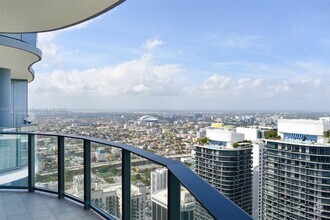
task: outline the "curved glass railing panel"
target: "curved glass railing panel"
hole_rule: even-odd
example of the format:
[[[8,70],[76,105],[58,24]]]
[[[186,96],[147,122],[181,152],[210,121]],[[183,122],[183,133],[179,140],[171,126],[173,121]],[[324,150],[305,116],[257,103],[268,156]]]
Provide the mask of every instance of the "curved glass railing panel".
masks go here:
[[[65,181],[64,186],[66,194],[74,197],[83,201],[84,199],[84,155],[83,140],[74,138],[64,138],[64,166],[65,172],[64,177]]]
[[[16,34],[2,34],[4,33],[0,34],[2,36],[8,37],[11,38],[18,40],[23,41],[34,46],[36,46],[37,40],[37,35],[36,33],[32,33]]]
[[[115,219],[120,219],[121,215],[121,203],[120,199],[122,194],[122,182],[121,161],[121,157],[122,153],[121,149],[101,144],[93,143],[92,141],[91,146],[91,204],[97,207],[106,213],[110,216]]]
[[[52,136],[36,135],[35,138],[35,186],[41,189],[48,190],[56,192],[58,188],[58,147],[57,138]]]
[[[28,141],[27,135],[0,135],[0,185],[4,186],[27,187],[28,167],[28,152],[27,139]]]
[[[35,33],[24,33],[26,34],[22,34],[22,41],[24,41],[35,46],[37,45],[37,34]]]
[[[129,145],[88,137],[69,135],[27,132],[7,132],[0,135],[7,137],[24,137],[28,147],[28,155],[32,155],[27,160],[28,169],[27,184],[23,186],[31,192],[35,190],[41,190],[54,193],[54,189],[38,188],[34,180],[39,178],[34,174],[40,172],[35,167],[37,163],[34,156],[39,154],[41,140],[49,142],[45,149],[56,149],[51,147],[57,144],[57,179],[58,183],[57,192],[59,198],[68,197],[84,205],[85,210],[91,208],[107,219],[133,219],[136,213],[144,219],[152,219],[153,213],[166,213],[168,219],[183,219],[182,211],[187,211],[191,218],[191,197],[187,196],[188,205],[182,204],[182,198],[186,198],[186,194],[182,195],[182,186],[194,197],[194,217],[198,203],[205,212],[204,216],[211,215],[210,219],[251,219],[251,217],[241,209],[181,163]],[[93,200],[97,191],[95,185],[95,180],[109,185],[113,183],[120,187],[116,191],[116,199],[102,199],[102,203]],[[162,195],[163,199],[155,199],[150,190],[154,186],[152,172],[167,171],[167,180],[161,182],[167,182],[167,188]],[[99,159],[103,155],[106,160],[99,164],[98,158],[93,156],[99,150]],[[56,173],[54,164],[48,163],[49,171]],[[0,188],[21,188],[12,184],[7,186],[0,185]],[[156,203],[160,204],[162,200],[165,210],[158,212],[161,207],[157,207]],[[18,147],[20,142],[14,142],[11,146]],[[111,165],[115,165],[119,166],[114,171]],[[26,151],[26,147],[22,147],[22,152]],[[38,136],[46,136],[46,139]]]
[[[197,219],[210,220],[214,220],[210,214],[194,197],[185,187],[181,185],[180,200],[180,219],[183,220],[192,220]]]
[[[168,169],[165,167],[152,161],[142,157],[135,154],[131,154],[131,219],[167,219],[168,215],[167,210],[167,202],[168,194],[167,185],[168,187],[167,178]]]

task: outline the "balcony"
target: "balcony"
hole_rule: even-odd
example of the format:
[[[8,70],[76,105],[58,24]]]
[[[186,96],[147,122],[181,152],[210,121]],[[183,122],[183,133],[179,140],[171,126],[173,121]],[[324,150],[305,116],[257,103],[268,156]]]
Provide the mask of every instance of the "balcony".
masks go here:
[[[23,132],[1,132],[0,136],[4,139],[16,140],[11,143],[10,149],[15,149],[16,161],[20,166],[12,169],[1,170],[0,179],[9,172],[26,171],[26,179],[4,183],[0,187],[0,198],[8,198],[9,193],[13,190],[22,190],[13,192],[13,197],[24,200],[27,196],[31,200],[35,197],[42,201],[54,201],[54,195],[58,198],[57,202],[65,209],[65,207],[74,209],[78,214],[90,210],[89,214],[93,220],[98,215],[93,215],[92,211],[106,219],[152,219],[153,211],[157,205],[156,201],[161,201],[165,198],[166,210],[168,219],[179,219],[183,212],[188,212],[183,209],[184,201],[181,197],[183,190],[189,192],[196,206],[200,205],[207,213],[215,219],[253,219],[249,215],[181,163],[132,146],[90,137],[47,133]],[[166,191],[163,198],[154,199],[154,194],[150,193],[150,187],[154,186],[149,177],[151,171],[159,168],[166,168],[168,173]],[[7,206],[11,203],[3,202],[3,206]],[[6,145],[0,145],[0,150]],[[44,206],[46,210],[52,207]],[[18,207],[24,203],[17,203]],[[194,210],[190,210],[192,214]]]
[[[55,195],[50,195],[46,193],[41,193],[39,192],[33,193],[18,191],[0,191],[0,220],[22,219],[26,220],[43,219],[51,220],[56,219],[73,219],[80,220],[78,219],[91,220],[100,220],[104,218],[95,213],[91,210],[84,210],[81,205],[74,202],[70,200],[66,199],[59,200]]]

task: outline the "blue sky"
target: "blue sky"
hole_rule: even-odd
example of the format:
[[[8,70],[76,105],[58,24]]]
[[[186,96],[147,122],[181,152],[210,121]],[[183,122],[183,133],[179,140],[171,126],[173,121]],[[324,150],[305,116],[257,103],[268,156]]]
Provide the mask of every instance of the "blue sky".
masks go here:
[[[252,110],[256,109],[275,110],[330,110],[330,86],[330,67],[329,63],[330,47],[330,1],[273,1],[169,0],[128,0],[116,8],[100,17],[74,27],[54,32],[40,34],[38,45],[43,52],[43,60],[34,66],[37,78],[30,85],[30,107],[48,107],[116,109],[222,110]]]

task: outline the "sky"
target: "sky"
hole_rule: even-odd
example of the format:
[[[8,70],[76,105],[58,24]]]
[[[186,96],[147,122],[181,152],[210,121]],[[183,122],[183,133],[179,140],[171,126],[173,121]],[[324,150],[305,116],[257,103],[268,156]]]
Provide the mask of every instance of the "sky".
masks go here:
[[[33,66],[35,73],[35,80],[29,84],[29,103],[32,108],[103,109],[152,110],[289,110],[312,111],[330,111],[330,1],[267,0],[261,1],[246,0],[242,1],[202,0],[127,0],[121,5],[101,16],[76,26],[57,31],[38,34],[38,47],[43,51],[43,60]]]

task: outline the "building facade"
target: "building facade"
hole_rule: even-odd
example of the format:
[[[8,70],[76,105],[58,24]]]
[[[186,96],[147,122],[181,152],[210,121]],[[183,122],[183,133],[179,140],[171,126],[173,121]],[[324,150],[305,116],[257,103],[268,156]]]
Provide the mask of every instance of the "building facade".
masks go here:
[[[168,198],[168,170],[165,168],[160,168],[150,172],[151,182],[151,199],[152,205],[151,210],[152,208],[152,220],[167,220],[168,218],[167,208]],[[180,215],[182,220],[193,220],[194,214],[195,202],[193,196],[185,189],[181,187],[180,200]]]
[[[212,131],[207,131],[207,136],[213,144],[199,145],[195,147],[195,172],[214,187],[218,189],[222,193],[237,205],[251,215],[252,213],[252,146],[248,143],[243,143],[244,135],[237,133],[231,129],[220,129],[216,130],[212,129]],[[200,206],[196,205],[195,214],[195,219],[208,219],[209,217]],[[238,142],[243,142],[239,144]]]
[[[41,51],[36,47],[37,35],[33,33],[27,34],[4,34],[0,33],[0,52],[1,56],[0,65],[0,128],[13,128],[28,124],[27,118],[28,116],[28,83],[34,79],[34,72],[30,65],[40,60],[41,58]]]
[[[265,132],[275,129],[274,127],[255,126],[252,126],[248,127],[238,127],[236,128],[236,132],[244,134],[244,139],[251,142],[253,149],[253,191],[252,189],[253,194],[252,217],[255,219],[261,219],[262,213],[261,215],[262,209],[259,209],[262,198],[261,193],[262,195],[261,184],[262,172],[260,168],[259,164],[263,162],[262,158],[260,158],[261,156],[262,148],[264,144],[263,140],[265,135]]]
[[[41,51],[36,48],[36,41],[37,37],[35,33],[23,34],[6,34],[0,33],[0,121],[0,131],[5,132],[14,132],[34,129],[28,120],[28,82],[32,81],[34,77],[33,69],[29,66],[41,59]],[[2,135],[0,138],[0,184],[3,185],[25,186],[27,183],[27,137],[10,135]]]
[[[152,195],[151,200],[152,198],[152,220],[166,220],[168,219],[167,198],[168,198],[167,189],[163,189],[158,191],[153,194]],[[195,200],[193,196],[185,189],[181,187],[180,200],[180,219],[183,220],[193,220],[194,218]]]
[[[330,219],[330,145],[328,138],[323,137],[323,132],[330,129],[330,118],[321,118],[318,120],[279,120],[278,125],[278,135],[282,138],[278,140],[265,140],[265,145],[263,153],[263,157],[262,170],[263,174],[262,185],[263,189],[262,194],[262,219]]]
[[[92,175],[91,182],[92,191],[91,196],[91,200],[94,205],[96,205],[111,215],[113,219],[122,219],[122,185],[120,182],[111,184],[106,183],[98,178],[96,175]],[[146,198],[147,192],[146,185],[139,183],[131,184],[131,220],[142,220],[146,218]],[[73,177],[72,188],[67,191],[79,198],[83,198],[84,186],[84,175],[77,175]]]
[[[153,171],[150,172],[151,178],[151,194],[155,193],[155,192],[163,189],[167,189],[167,178],[168,172],[166,168],[161,168],[163,169],[157,169]]]
[[[88,20],[108,11],[123,2],[123,0],[112,0],[86,1],[67,0],[64,5],[62,1],[43,1],[41,5],[39,1],[22,1],[18,2],[8,1],[1,1],[0,26],[0,132],[16,132],[30,130],[34,129],[26,127],[30,125],[28,118],[28,83],[32,82],[35,76],[32,65],[41,60],[42,52],[36,47],[37,43],[37,33],[65,28]],[[27,144],[27,137],[10,135],[2,135],[0,138],[0,185],[13,186],[27,186]],[[71,16],[59,16],[59,11],[64,14],[68,14]]]

